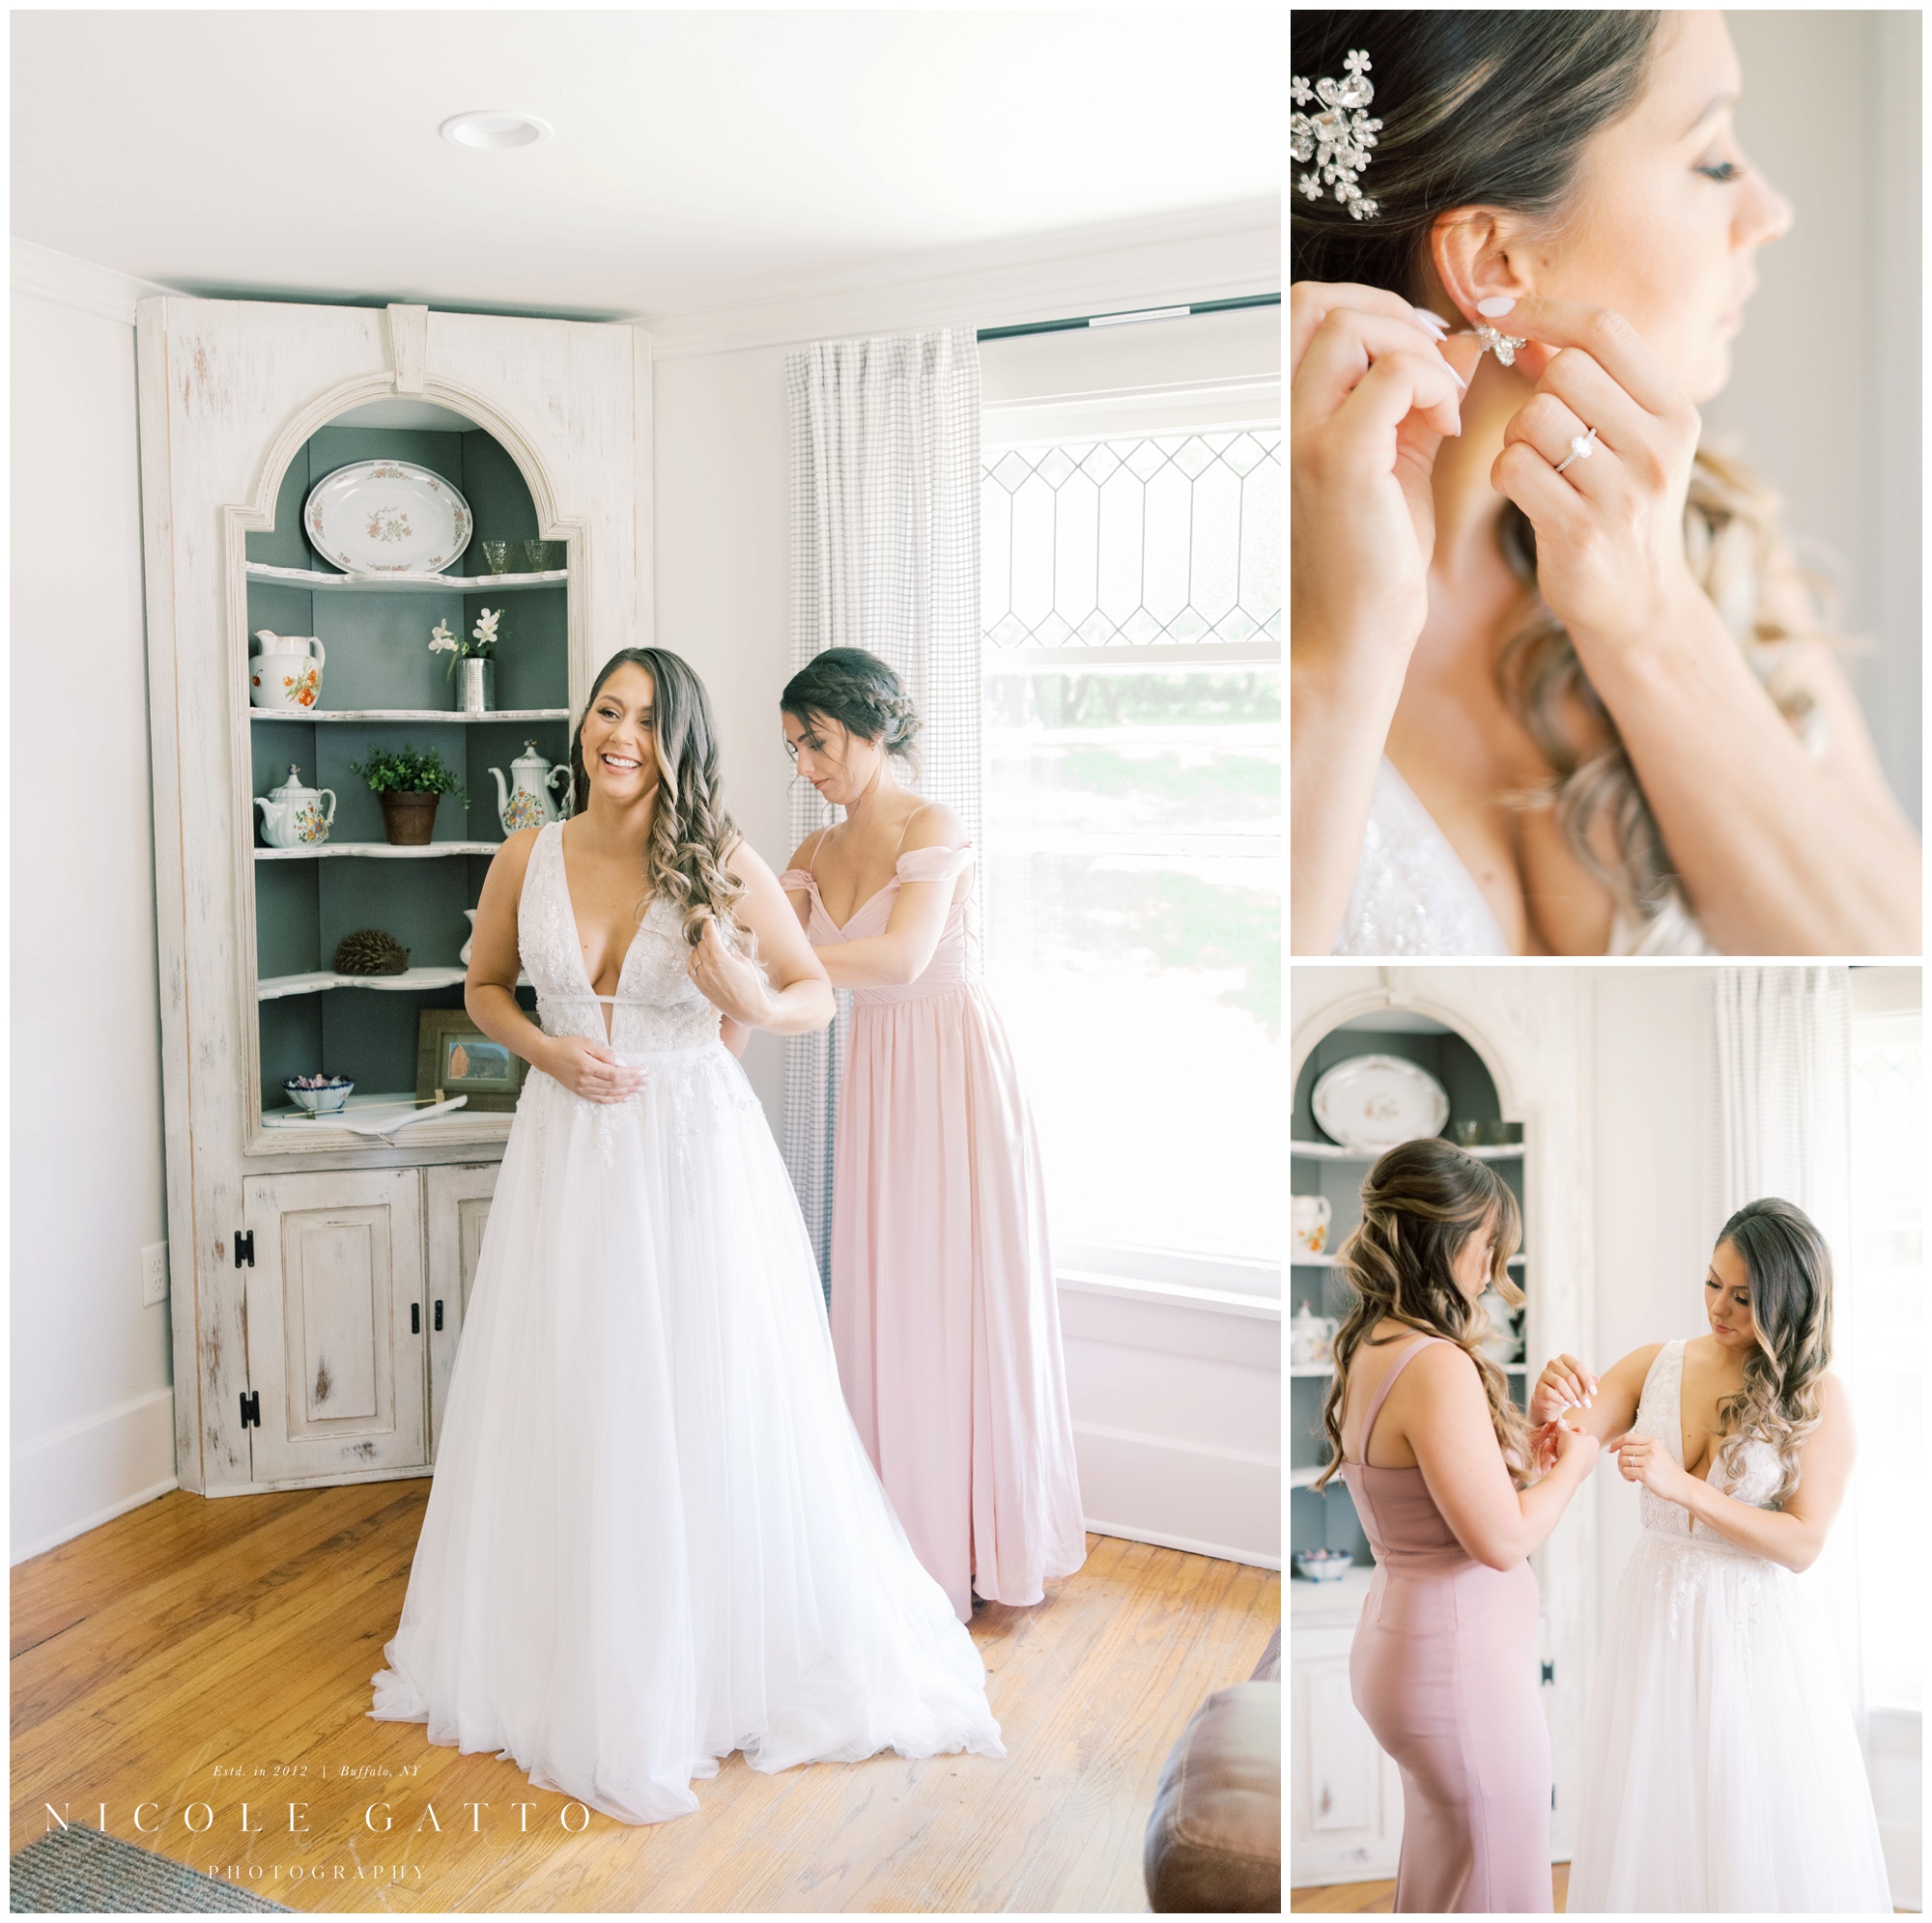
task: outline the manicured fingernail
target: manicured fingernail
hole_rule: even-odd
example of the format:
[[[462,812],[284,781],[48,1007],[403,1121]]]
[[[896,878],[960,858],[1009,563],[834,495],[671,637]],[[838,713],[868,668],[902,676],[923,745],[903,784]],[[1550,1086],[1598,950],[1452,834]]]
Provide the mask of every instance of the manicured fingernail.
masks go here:
[[[1448,323],[1430,310],[1413,305],[1411,310],[1422,325],[1436,331],[1439,337],[1448,333]]]
[[[1497,296],[1485,298],[1477,303],[1476,312],[1487,318],[1495,318],[1509,313],[1517,303],[1514,297]]]
[[[1453,364],[1448,362],[1445,355],[1444,364],[1465,394],[1469,386],[1469,382],[1460,374]]]

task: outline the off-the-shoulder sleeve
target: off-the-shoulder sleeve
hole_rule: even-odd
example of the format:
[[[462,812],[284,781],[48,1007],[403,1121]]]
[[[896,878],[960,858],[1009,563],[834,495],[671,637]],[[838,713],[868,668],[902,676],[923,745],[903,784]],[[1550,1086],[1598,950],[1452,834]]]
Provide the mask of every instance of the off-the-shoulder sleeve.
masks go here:
[[[970,843],[956,849],[935,847],[907,851],[898,856],[895,867],[896,878],[903,883],[942,882],[953,879],[976,860],[975,851]]]
[[[780,875],[779,880],[781,891],[810,891],[815,887],[815,879],[809,869],[788,868]]]

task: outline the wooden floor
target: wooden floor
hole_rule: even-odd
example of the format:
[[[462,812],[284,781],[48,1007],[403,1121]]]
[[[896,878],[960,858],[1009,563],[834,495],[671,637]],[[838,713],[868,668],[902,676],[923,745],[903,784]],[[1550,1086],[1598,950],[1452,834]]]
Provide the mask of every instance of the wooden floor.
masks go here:
[[[1009,1755],[811,1766],[766,1777],[732,1756],[697,1792],[700,1813],[667,1824],[632,1827],[593,1811],[582,1834],[558,1826],[567,1798],[533,1788],[512,1763],[428,1744],[421,1726],[368,1721],[369,1679],[396,1624],[430,1485],[426,1479],[209,1501],[178,1490],[13,1570],[13,1852],[52,1826],[44,1806],[204,1870],[236,1871],[251,1890],[296,1909],[322,1910],[1145,1910],[1140,1846],[1161,1761],[1206,1694],[1248,1676],[1280,1617],[1278,1573],[1103,1537],[1090,1537],[1088,1564],[1034,1610],[982,1605],[972,1626]],[[362,1813],[386,1800],[394,1828],[373,1834]],[[305,1806],[306,1835],[290,1834],[290,1799]]]
[[[1291,1891],[1290,1912],[1392,1913],[1396,1883],[1392,1881],[1296,1888]],[[1565,1911],[1570,1866],[1567,1862],[1552,1865],[1553,1904],[1555,1912]]]

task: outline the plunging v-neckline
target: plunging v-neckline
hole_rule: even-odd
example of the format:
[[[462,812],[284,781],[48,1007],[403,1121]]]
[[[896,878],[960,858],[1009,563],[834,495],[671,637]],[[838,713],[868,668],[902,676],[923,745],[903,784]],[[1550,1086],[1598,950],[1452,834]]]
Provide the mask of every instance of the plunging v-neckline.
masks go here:
[[[578,972],[591,999],[597,1004],[606,1023],[606,1042],[611,1042],[614,1033],[614,1005],[621,997],[629,962],[637,947],[642,928],[655,897],[648,897],[621,959],[615,988],[611,996],[598,994],[585,963],[581,929],[570,891],[563,844],[563,824],[558,822],[556,847],[560,884],[566,912],[571,922]]]
[[[834,919],[825,904],[821,889],[814,874],[808,868],[807,873],[814,896],[830,926],[841,936],[866,909],[887,892],[897,881],[896,869],[890,879],[855,907],[842,923]]]

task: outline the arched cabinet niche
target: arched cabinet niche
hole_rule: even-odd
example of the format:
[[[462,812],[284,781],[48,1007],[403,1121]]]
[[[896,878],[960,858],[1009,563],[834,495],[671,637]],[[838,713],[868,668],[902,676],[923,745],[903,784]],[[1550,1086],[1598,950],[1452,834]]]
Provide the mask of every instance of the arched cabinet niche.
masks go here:
[[[1350,968],[1295,971],[1291,1188],[1294,1198],[1325,1197],[1331,1214],[1319,1252],[1291,1237],[1291,1551],[1323,1548],[1350,1554],[1354,1564],[1339,1581],[1314,1583],[1297,1574],[1290,1585],[1292,1692],[1291,1827],[1297,1883],[1332,1883],[1394,1875],[1403,1829],[1400,1776],[1352,1708],[1349,1653],[1374,1572],[1372,1553],[1343,1481],[1311,1486],[1328,1453],[1321,1410],[1332,1380],[1332,1365],[1293,1346],[1298,1325],[1307,1347],[1310,1317],[1340,1320],[1352,1299],[1335,1254],[1360,1220],[1359,1187],[1377,1156],[1332,1141],[1315,1120],[1311,1094],[1322,1074],[1350,1058],[1379,1054],[1417,1064],[1447,1093],[1450,1112],[1438,1133],[1491,1163],[1515,1194],[1523,1216],[1523,1243],[1510,1270],[1527,1300],[1520,1312],[1493,1298],[1494,1354],[1520,1405],[1548,1355],[1585,1347],[1588,1201],[1577,1035],[1588,1003],[1571,972]],[[1549,1541],[1532,1559],[1544,1605],[1536,1659],[1551,1738],[1555,1789],[1551,1840],[1559,1860],[1568,1854],[1578,1733],[1594,1646],[1595,1493],[1587,1485]]]
[[[418,1090],[425,1014],[462,1009],[460,949],[501,828],[495,779],[530,743],[556,763],[594,668],[615,649],[650,640],[649,340],[630,326],[384,309],[185,299],[170,296],[141,303],[138,336],[178,1471],[183,1486],[211,1495],[426,1473],[430,1466],[491,1192],[512,1115],[472,1105],[440,1110]],[[319,551],[303,523],[310,490],[340,467],[379,459],[414,463],[460,492],[472,514],[469,546],[430,575],[348,574]],[[463,789],[440,800],[428,844],[390,844],[380,802],[355,766],[402,746],[437,750]],[[306,703],[281,711],[251,704],[249,637],[263,630],[320,642],[321,683]],[[469,636],[485,607],[498,612],[499,637],[488,712],[469,715],[432,629]],[[333,793],[333,818],[323,839],[272,846],[257,800],[291,778]],[[338,1121],[301,1118],[284,1079],[323,1071],[354,1078],[356,1093]],[[369,976],[334,969],[344,935],[379,929],[409,952],[404,973]],[[490,572],[482,543],[512,542],[508,571]]]

